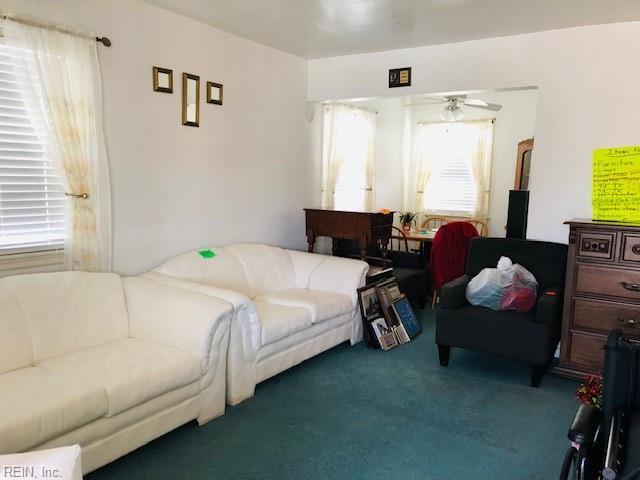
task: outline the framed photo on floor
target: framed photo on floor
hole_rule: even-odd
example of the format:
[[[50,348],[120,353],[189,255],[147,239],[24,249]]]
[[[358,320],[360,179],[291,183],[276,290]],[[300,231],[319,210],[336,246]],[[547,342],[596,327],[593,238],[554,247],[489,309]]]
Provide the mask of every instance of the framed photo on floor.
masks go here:
[[[375,334],[377,342],[383,350],[390,350],[398,345],[398,341],[393,331],[387,324],[384,318],[380,317],[371,322],[371,326]]]
[[[383,316],[380,305],[380,303],[375,285],[371,285],[360,288],[357,290],[360,309],[363,325],[363,333],[365,341],[368,346],[375,346],[375,341],[372,336],[371,327],[371,322],[379,317]]]

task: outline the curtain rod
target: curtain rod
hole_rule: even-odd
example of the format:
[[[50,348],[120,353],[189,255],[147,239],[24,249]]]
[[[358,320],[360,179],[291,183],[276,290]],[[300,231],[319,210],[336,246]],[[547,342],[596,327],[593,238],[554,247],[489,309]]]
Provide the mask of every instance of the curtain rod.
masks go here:
[[[478,122],[487,121],[492,121],[490,122],[496,124],[496,118],[470,118],[468,119],[463,119],[455,121],[441,120],[432,121],[428,120],[423,120],[415,123],[419,125],[430,124],[439,124],[462,123]]]
[[[380,115],[379,111],[356,105],[351,103],[341,102],[335,102],[328,101],[320,103],[324,106],[331,105],[339,105],[346,106],[358,109],[372,113],[376,115]]]
[[[6,14],[1,16],[2,19],[22,24],[46,29],[78,37],[90,39],[95,39],[96,42],[101,43],[106,47],[110,47],[112,43],[108,37],[100,37],[88,34],[80,33],[71,30],[47,24],[25,19]]]

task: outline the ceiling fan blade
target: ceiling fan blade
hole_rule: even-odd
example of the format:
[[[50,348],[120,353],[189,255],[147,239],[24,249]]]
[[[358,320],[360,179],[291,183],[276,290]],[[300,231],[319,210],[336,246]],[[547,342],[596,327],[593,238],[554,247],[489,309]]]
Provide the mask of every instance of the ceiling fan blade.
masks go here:
[[[502,106],[502,105],[488,103],[485,107],[485,105],[480,105],[466,104],[466,106],[470,106],[469,107],[481,109],[493,111],[497,111],[501,110]]]
[[[478,99],[466,99],[463,101],[465,105],[474,106],[484,106],[484,107],[488,106],[488,103],[482,100]]]
[[[430,103],[436,104],[441,103],[448,103],[449,101],[449,99],[445,97],[424,97],[424,101],[425,100]]]

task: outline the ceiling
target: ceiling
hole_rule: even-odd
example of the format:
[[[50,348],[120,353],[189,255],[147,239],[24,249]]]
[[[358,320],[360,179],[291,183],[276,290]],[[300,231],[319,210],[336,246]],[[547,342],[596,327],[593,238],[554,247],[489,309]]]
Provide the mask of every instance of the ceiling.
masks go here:
[[[640,20],[640,1],[636,0],[144,0],[150,3],[224,30],[305,58],[315,58],[462,41],[584,25]]]

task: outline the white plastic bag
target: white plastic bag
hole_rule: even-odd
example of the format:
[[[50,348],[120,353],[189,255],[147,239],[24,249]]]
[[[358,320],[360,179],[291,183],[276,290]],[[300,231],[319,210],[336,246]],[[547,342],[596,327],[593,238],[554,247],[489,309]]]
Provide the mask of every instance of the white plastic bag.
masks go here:
[[[484,306],[496,310],[513,310],[525,312],[530,310],[536,305],[538,284],[533,274],[519,264],[515,264],[507,257],[501,257],[496,268],[485,268],[469,282],[466,291],[466,297],[471,305]]]

